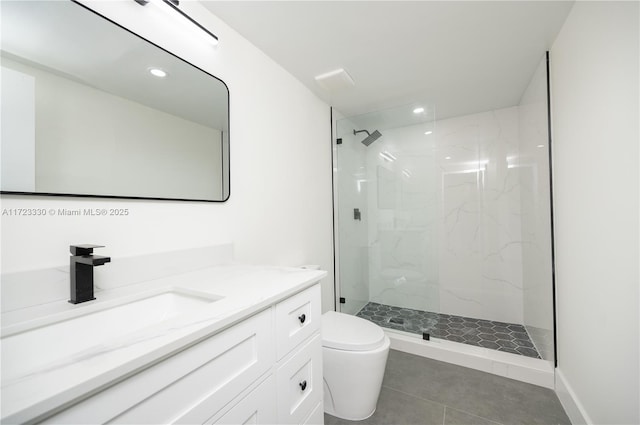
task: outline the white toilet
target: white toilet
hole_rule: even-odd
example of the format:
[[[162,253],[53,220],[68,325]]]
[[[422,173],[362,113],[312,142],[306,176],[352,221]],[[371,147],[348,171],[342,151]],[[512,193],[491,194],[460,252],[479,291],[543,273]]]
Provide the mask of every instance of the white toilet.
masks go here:
[[[364,319],[341,313],[330,311],[322,316],[323,369],[324,377],[324,411],[333,416],[348,420],[363,420],[374,414],[381,387],[390,345],[390,340],[379,326]]]

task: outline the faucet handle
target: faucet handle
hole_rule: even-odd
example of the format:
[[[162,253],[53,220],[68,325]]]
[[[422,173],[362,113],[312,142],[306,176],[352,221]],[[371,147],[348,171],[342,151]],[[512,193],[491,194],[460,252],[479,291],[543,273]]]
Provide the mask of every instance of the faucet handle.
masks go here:
[[[70,248],[70,253],[75,256],[87,255],[91,255],[93,253],[93,249],[96,248],[100,248],[105,247],[100,245],[86,244],[81,244],[79,245],[71,245]]]

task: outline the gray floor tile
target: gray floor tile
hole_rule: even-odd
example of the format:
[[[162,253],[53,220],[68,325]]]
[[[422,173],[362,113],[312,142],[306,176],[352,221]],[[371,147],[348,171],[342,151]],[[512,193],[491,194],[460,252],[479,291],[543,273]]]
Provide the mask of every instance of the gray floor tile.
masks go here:
[[[411,395],[445,405],[451,408],[507,425],[526,424],[570,424],[569,420],[552,390],[467,368],[392,350],[388,361],[383,385]]]
[[[454,409],[446,406],[445,413],[444,425],[502,425],[495,422]]]
[[[350,421],[335,417],[326,413],[324,415],[324,425],[341,425],[356,424],[360,422],[358,422]]]
[[[439,425],[443,424],[444,416],[444,406],[440,404],[425,400],[420,399],[404,393],[383,387],[380,394],[376,411],[371,417],[362,421],[348,421],[325,414],[325,425],[345,425],[350,424],[373,425],[389,425],[393,424],[414,425]]]

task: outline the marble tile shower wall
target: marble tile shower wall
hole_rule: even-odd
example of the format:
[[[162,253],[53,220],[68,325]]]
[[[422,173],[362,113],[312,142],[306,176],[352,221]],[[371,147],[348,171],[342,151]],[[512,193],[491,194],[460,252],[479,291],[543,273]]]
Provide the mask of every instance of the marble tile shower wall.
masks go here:
[[[484,113],[436,121],[433,133],[425,136],[422,125],[385,130],[382,138],[367,151],[367,180],[371,181],[368,192],[370,300],[378,303],[510,323],[523,323],[522,243],[520,220],[521,214],[518,126],[518,106]],[[397,159],[389,162],[378,154],[383,151],[391,152]]]

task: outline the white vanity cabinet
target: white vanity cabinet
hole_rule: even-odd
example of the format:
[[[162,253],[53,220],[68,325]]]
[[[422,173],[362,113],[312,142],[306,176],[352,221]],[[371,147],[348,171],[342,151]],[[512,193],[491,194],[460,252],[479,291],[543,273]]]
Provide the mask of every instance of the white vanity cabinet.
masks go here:
[[[320,334],[321,317],[320,296],[320,286],[316,285],[276,305],[275,310],[277,353],[278,360],[276,374],[276,380],[278,399],[278,424],[298,424],[305,423],[312,413],[322,401],[323,384],[322,377],[322,344]]]
[[[177,423],[194,424],[288,424],[323,423],[322,400],[322,351],[320,333],[321,312],[320,303],[320,284],[316,284],[218,333],[199,342],[44,420],[44,423],[85,424],[94,423],[159,424]]]

